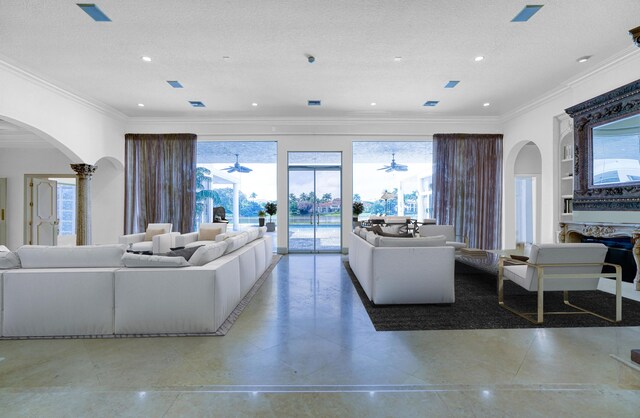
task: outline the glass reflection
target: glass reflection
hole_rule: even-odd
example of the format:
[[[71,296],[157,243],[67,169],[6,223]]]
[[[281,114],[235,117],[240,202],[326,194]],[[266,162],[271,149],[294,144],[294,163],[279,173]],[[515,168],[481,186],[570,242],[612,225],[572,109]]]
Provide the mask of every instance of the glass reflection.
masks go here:
[[[640,182],[640,114],[602,125],[593,128],[592,135],[592,149],[593,153],[592,168],[593,175],[592,180],[594,186],[625,183],[635,183]]]

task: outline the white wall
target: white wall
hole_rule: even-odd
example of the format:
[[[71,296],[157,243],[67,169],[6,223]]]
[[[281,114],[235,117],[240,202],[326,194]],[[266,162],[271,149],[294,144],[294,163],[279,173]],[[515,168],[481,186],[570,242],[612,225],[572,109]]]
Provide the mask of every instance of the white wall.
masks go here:
[[[91,202],[92,208],[92,243],[96,244],[117,243],[118,237],[124,233],[124,169],[122,163],[114,159],[108,158],[103,158],[96,162],[97,168],[92,178],[92,198]]]
[[[7,210],[6,214],[7,226],[7,247],[13,250],[24,244],[25,186],[24,174],[74,174],[70,167],[72,161],[61,152],[55,149],[18,149],[0,148],[0,177],[7,177]]]
[[[16,124],[32,132],[54,146],[75,163],[84,163],[93,164],[102,157],[111,157],[124,162],[124,125],[126,117],[118,112],[92,103],[76,95],[67,92],[4,61],[0,61],[0,118]]]
[[[636,48],[628,50],[603,67],[588,74],[584,74],[568,82],[534,105],[530,105],[516,111],[513,115],[506,117],[503,125],[504,141],[503,248],[513,248],[515,244],[515,231],[513,223],[507,221],[515,217],[513,176],[515,172],[516,156],[526,142],[531,141],[537,145],[542,155],[541,198],[541,211],[540,215],[541,233],[540,242],[553,242],[555,233],[558,228],[556,213],[557,209],[554,197],[557,193],[558,182],[557,175],[557,135],[553,135],[558,128],[553,118],[564,113],[564,109],[638,79],[640,64],[640,49]],[[574,212],[574,220],[583,220],[609,222],[633,222],[640,223],[640,212]]]

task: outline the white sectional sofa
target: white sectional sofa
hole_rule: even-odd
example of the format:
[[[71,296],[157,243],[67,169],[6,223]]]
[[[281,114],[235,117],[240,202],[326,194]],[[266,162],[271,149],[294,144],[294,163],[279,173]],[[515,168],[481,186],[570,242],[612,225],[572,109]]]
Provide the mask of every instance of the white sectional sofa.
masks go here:
[[[138,259],[127,260],[125,244],[95,246],[67,247],[23,246],[17,252],[22,264],[21,268],[0,270],[1,283],[0,290],[1,325],[0,332],[3,337],[92,336],[108,336],[130,334],[198,334],[215,332],[247,293],[271,263],[273,252],[272,237],[255,233],[243,233],[217,244],[220,256],[203,265],[182,267],[125,267],[144,264],[145,256],[129,255]],[[184,265],[184,258],[168,258],[174,265]],[[150,264],[165,257],[147,256]],[[249,235],[256,237],[249,242]]]
[[[455,247],[445,245],[445,237],[399,238],[376,236],[373,232],[363,229],[356,233],[352,232],[349,236],[349,250],[348,259],[351,268],[369,299],[376,304],[426,304],[451,303],[455,302],[454,279]]]

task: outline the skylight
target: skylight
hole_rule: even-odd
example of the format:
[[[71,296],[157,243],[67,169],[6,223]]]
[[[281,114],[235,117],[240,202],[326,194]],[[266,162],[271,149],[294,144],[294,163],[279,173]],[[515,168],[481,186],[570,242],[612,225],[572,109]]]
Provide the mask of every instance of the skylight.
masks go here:
[[[512,20],[512,22],[525,22],[527,21],[544,6],[542,5],[526,5],[523,10],[516,15]]]
[[[175,80],[168,80],[167,82],[171,87],[176,88],[183,88],[183,87],[179,81]]]
[[[200,101],[189,101],[190,105],[194,107],[206,107],[204,103]]]
[[[95,21],[98,22],[109,22],[112,20],[108,16],[101,11],[95,4],[84,4],[78,3],[77,5]]]
[[[422,105],[424,106],[431,107],[435,107],[439,102],[440,101],[427,101]]]
[[[457,80],[450,80],[445,86],[445,88],[453,88],[457,86],[457,84],[461,81]]]
[[[321,100],[308,100],[308,106],[321,106]]]

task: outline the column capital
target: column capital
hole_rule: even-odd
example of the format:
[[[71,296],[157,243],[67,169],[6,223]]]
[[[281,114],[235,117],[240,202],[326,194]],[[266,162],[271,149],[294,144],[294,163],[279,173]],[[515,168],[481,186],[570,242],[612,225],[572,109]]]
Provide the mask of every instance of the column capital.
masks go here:
[[[97,168],[97,166],[92,165],[88,164],[80,163],[78,164],[70,164],[71,167],[78,177],[85,178],[91,178],[91,177]]]

